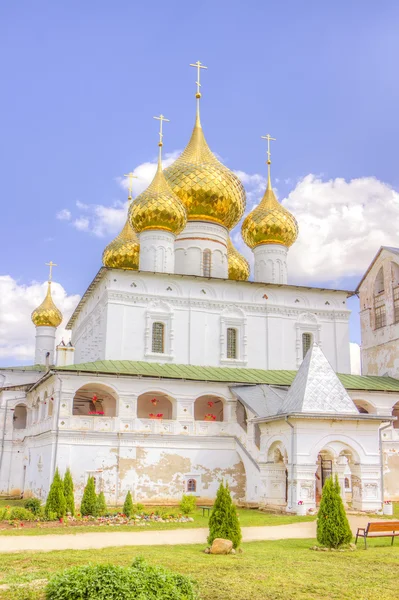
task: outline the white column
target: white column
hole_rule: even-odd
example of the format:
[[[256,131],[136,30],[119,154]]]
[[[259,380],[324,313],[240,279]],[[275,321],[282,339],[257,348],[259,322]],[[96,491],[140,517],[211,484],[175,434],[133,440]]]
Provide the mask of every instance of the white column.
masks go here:
[[[381,483],[379,465],[350,464],[352,476],[352,505],[355,510],[375,512],[382,509],[382,504]]]
[[[48,326],[36,326],[35,353],[35,364],[46,365],[53,365],[54,363],[55,340],[56,328]]]
[[[184,231],[176,238],[175,245],[175,253],[176,259],[175,272],[178,274],[204,276],[204,250],[210,250],[211,254],[210,273],[211,277],[228,279],[227,241],[228,237],[228,230],[224,227],[220,225],[208,222],[196,221],[188,221]]]
[[[262,244],[254,248],[254,279],[258,282],[268,283],[287,284],[287,258],[288,248],[279,244]]]
[[[160,230],[147,230],[139,234],[140,248],[140,255],[139,266],[140,270],[153,272],[168,273],[174,273],[175,260],[174,247],[175,236],[172,233]]]

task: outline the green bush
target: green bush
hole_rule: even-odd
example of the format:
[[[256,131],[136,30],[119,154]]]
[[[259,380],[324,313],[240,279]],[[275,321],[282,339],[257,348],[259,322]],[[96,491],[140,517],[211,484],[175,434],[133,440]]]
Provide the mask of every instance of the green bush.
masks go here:
[[[83,495],[81,506],[81,512],[82,516],[97,516],[97,498],[95,490],[95,486],[94,477],[89,476]]]
[[[64,517],[66,513],[66,502],[64,494],[63,482],[59,474],[58,467],[55,472],[53,481],[50,488],[45,507],[45,514],[48,518],[50,512],[56,514],[58,518]]]
[[[195,511],[197,503],[196,497],[191,495],[183,495],[179,506],[182,513],[187,516]]]
[[[144,511],[144,505],[140,503],[137,503],[136,505],[136,509],[137,513],[140,513]]]
[[[233,542],[233,547],[237,548],[240,544],[242,537],[241,530],[236,509],[232,501],[228,484],[225,487],[222,482],[219,487],[212,512],[209,519],[209,527],[208,544],[211,545],[216,538],[220,538],[227,539]]]
[[[10,510],[7,508],[6,507],[2,508],[0,506],[0,521],[2,521],[9,520],[10,516]]]
[[[48,521],[54,521],[58,520],[58,517],[56,512],[49,510],[45,515],[45,520]]]
[[[128,492],[125,499],[123,507],[123,514],[124,514],[128,517],[132,516],[134,511],[134,507],[132,499],[131,493],[129,490]]]
[[[33,497],[28,499],[24,502],[24,508],[30,511],[34,514],[38,516],[40,515],[41,511],[41,500]]]
[[[137,558],[130,567],[124,567],[113,565],[89,565],[73,567],[53,576],[46,587],[46,600],[111,600],[198,600],[198,595],[193,582],[186,576],[174,573],[161,567],[148,565],[143,559]]]
[[[70,469],[68,468],[65,473],[63,482],[64,488],[64,492],[66,503],[66,512],[71,514],[73,517],[75,514],[75,507],[74,492],[74,488],[73,481]]]
[[[100,492],[97,497],[97,516],[104,516],[107,512],[107,508],[104,493]]]
[[[29,510],[25,508],[21,507],[13,507],[10,512],[9,515],[8,519],[11,520],[17,520],[32,521],[35,519],[35,515]]]
[[[330,476],[326,481],[323,487],[322,496],[318,513],[317,524],[317,540],[323,546],[330,548],[337,548],[343,545],[351,543],[352,538],[352,534],[346,514],[340,493],[340,487],[337,475],[335,475],[335,482]]]

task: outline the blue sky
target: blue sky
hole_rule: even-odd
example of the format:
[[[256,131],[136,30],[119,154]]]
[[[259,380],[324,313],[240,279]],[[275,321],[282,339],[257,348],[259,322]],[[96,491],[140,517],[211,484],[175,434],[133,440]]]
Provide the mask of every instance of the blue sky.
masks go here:
[[[265,147],[259,137],[269,132],[278,139],[273,148],[273,174],[280,199],[289,195],[303,177],[312,174],[324,182],[341,178],[349,180],[373,177],[396,190],[399,185],[396,144],[398,133],[399,80],[397,76],[399,4],[393,1],[377,3],[367,0],[325,2],[208,0],[195,2],[172,0],[168,3],[94,0],[60,2],[24,1],[0,4],[0,44],[2,91],[0,98],[0,190],[3,209],[0,242],[0,274],[9,275],[21,285],[46,279],[46,263],[50,258],[59,264],[55,277],[69,294],[82,294],[101,264],[101,252],[113,234],[95,235],[55,216],[65,208],[76,216],[76,203],[110,206],[127,198],[118,180],[124,173],[156,157],[156,125],[151,117],[162,112],[172,121],[165,128],[165,151],[183,149],[191,132],[194,116],[195,71],[187,65],[199,59],[210,68],[203,77],[202,121],[209,144],[229,168],[249,174],[265,174]],[[381,243],[386,243],[381,234],[370,242],[369,253],[348,264],[348,270],[331,278],[328,260],[324,276],[319,273],[311,282],[352,288]],[[357,319],[353,319],[352,339],[359,340]],[[388,242],[395,243],[397,223]]]

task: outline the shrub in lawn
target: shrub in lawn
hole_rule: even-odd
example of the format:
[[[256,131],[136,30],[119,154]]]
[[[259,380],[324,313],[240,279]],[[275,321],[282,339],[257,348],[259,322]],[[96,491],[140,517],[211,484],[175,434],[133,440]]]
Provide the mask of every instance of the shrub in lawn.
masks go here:
[[[140,513],[144,511],[144,505],[140,503],[137,503],[136,508],[137,513]]]
[[[149,600],[158,600],[162,598],[166,600],[197,600],[198,596],[194,584],[188,577],[174,573],[161,567],[148,565],[143,559],[137,558],[130,567],[124,567],[113,565],[89,565],[73,567],[53,576],[46,587],[46,600],[80,600],[84,598],[88,600]]]
[[[53,481],[50,488],[45,507],[45,514],[47,518],[50,512],[52,513],[56,513],[58,519],[59,518],[64,517],[66,513],[66,503],[64,493],[64,489],[62,480],[59,474],[58,468],[57,467],[54,477]]]
[[[97,516],[104,516],[107,512],[107,508],[104,493],[100,492],[97,497]]]
[[[74,516],[75,512],[75,508],[74,489],[73,481],[70,469],[68,468],[65,473],[63,482],[64,488],[64,492],[66,503],[66,512]]]
[[[331,476],[326,481],[323,487],[322,496],[318,513],[317,524],[317,540],[323,546],[330,548],[337,548],[350,542],[352,538],[352,534],[345,511],[340,493],[340,488],[337,474],[334,482]]]
[[[124,514],[128,517],[132,516],[133,514],[134,508],[131,493],[129,490],[126,496],[123,507],[123,514]]]
[[[195,511],[196,507],[197,501],[195,496],[187,495],[183,495],[179,506],[182,513],[186,516]]]
[[[232,501],[228,484],[221,483],[219,487],[212,512],[209,519],[209,527],[208,544],[212,544],[215,538],[220,538],[227,539],[233,542],[233,547],[237,548],[240,544],[242,537],[241,530],[236,509]]]
[[[32,521],[35,519],[35,515],[31,511],[26,509],[27,508],[19,507],[13,507],[10,512],[9,515],[8,519],[11,520],[17,520]]]
[[[2,508],[0,508],[0,521],[9,520],[10,516],[10,509],[6,507]]]
[[[24,503],[24,508],[30,511],[37,516],[39,516],[41,512],[41,503],[40,499],[32,497],[32,498],[27,499]]]
[[[95,490],[95,486],[94,477],[90,476],[85,487],[81,504],[81,512],[82,516],[97,516],[97,496]]]
[[[45,520],[48,521],[54,521],[58,520],[58,517],[56,512],[52,511],[47,511],[49,512],[45,513]]]

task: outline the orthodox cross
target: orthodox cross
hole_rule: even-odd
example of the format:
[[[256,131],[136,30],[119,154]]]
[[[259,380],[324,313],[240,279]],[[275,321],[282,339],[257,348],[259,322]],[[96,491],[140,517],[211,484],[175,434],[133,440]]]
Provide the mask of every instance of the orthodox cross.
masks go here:
[[[271,137],[270,134],[265,135],[267,136],[261,136],[261,138],[267,140],[267,149],[268,163],[270,162],[270,158],[271,154],[270,149],[270,141],[276,141],[276,139]]]
[[[49,263],[45,263],[47,267],[48,265],[49,267],[49,278],[48,280],[49,282],[52,281],[52,268],[58,265],[56,264],[51,261]]]
[[[129,194],[128,196],[128,200],[131,200],[132,198],[132,192],[133,178],[137,178],[139,177],[135,176],[133,172],[129,172],[128,174],[123,174],[125,175],[123,176],[128,178],[128,190]]]
[[[170,122],[170,120],[166,118],[161,114],[159,117],[152,117],[155,119],[160,121],[159,140],[159,146],[161,147],[163,144],[162,140],[163,138],[163,122]]]
[[[196,83],[197,87],[197,98],[201,97],[200,96],[200,86],[201,88],[200,79],[200,71],[201,69],[205,69],[209,68],[205,66],[199,61],[195,62],[197,63],[191,64],[189,65],[192,67],[197,68],[197,79]]]

